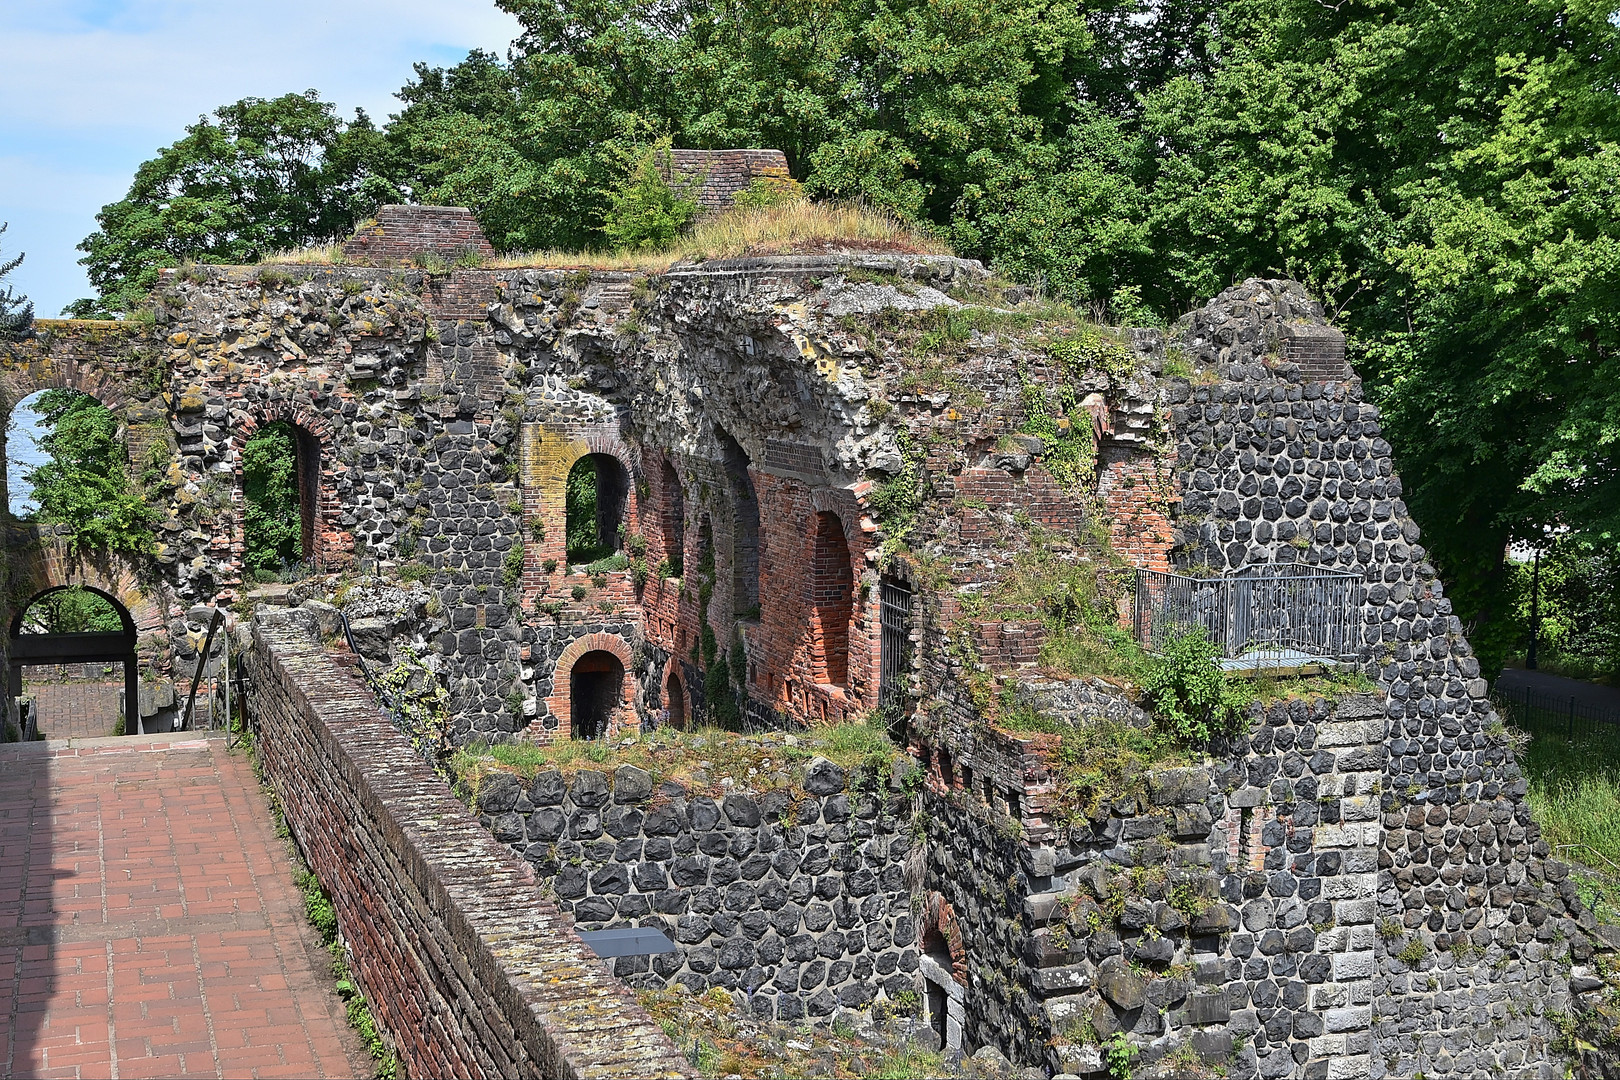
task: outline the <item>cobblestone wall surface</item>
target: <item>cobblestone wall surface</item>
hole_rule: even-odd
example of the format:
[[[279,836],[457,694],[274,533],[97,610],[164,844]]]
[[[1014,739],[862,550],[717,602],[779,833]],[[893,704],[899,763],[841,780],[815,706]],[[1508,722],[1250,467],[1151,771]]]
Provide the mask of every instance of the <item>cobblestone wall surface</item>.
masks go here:
[[[322,652],[312,612],[265,610],[255,620],[248,666],[252,688],[247,705],[259,729],[258,753],[295,841],[332,899],[357,981],[410,1076],[492,1075],[522,1077],[681,1077],[693,1075],[684,1057],[572,930],[570,919],[541,897],[532,870],[493,841],[383,716],[358,679]]]
[[[831,762],[815,758],[807,767],[804,787],[755,793],[734,791],[718,799],[669,782],[655,786],[649,774],[630,765],[608,772],[584,770],[566,779],[558,771],[542,771],[529,783],[508,772],[487,776],[476,797],[482,823],[533,866],[563,909],[590,930],[628,925],[657,927],[678,945],[674,953],[618,959],[615,970],[633,986],[685,985],[698,993],[714,987],[743,991],[755,1015],[786,1020],[825,1019],[840,1007],[858,1010],[913,989],[918,964],[916,923],[902,867],[912,845],[909,829],[911,801],[899,778],[861,773],[853,777]]]

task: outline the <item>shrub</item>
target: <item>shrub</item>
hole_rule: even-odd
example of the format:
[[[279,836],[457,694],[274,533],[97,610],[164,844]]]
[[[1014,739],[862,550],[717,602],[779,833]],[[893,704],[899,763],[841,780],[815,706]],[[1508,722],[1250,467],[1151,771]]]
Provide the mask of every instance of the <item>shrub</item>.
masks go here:
[[[667,178],[671,173],[670,142],[667,138],[644,150],[634,162],[626,179],[612,195],[610,205],[603,217],[603,231],[617,248],[633,251],[657,250],[669,247],[696,215],[697,204],[688,184],[672,186]]]
[[[1218,662],[1218,649],[1199,628],[1176,635],[1165,643],[1163,654],[1149,663],[1143,687],[1147,702],[1159,721],[1180,739],[1190,743],[1204,743],[1215,735],[1235,730],[1243,716],[1244,696],[1230,687]]]

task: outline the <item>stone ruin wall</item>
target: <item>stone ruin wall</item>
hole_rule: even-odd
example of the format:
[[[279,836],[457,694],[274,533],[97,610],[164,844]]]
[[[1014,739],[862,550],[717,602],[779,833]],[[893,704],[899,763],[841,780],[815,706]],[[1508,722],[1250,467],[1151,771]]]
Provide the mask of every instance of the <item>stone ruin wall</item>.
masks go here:
[[[1077,1031],[1129,1030],[1152,1063],[1186,1042],[1240,1076],[1541,1075],[1556,1071],[1549,1016],[1597,989],[1586,962],[1605,941],[1538,837],[1473,660],[1405,511],[1377,415],[1342,362],[1342,341],[1294,285],[1246,282],[1194,315],[1176,344],[1215,377],[1199,384],[1162,376],[1163,339],[1137,334],[1134,369],[1080,378],[1094,423],[1095,490],[1066,492],[1044,465],[1041,440],[1020,439],[1015,387],[1065,379],[1036,341],[973,331],[957,359],[953,387],[906,386],[905,360],[862,327],[890,310],[931,306],[983,277],[974,265],[946,259],[818,258],[715,264],[652,278],[546,270],[277,267],[167,272],[147,336],[65,330],[2,357],[11,392],[69,384],[113,397],[147,448],[168,448],[169,501],[154,592],[183,676],[199,601],[240,595],[240,442],[257,424],[290,419],[320,447],[313,550],[325,566],[422,566],[433,598],[415,628],[451,695],[457,735],[567,737],[566,667],[588,647],[614,653],[627,673],[617,732],[652,722],[677,694],[688,717],[703,713],[703,673],[693,654],[705,622],[740,656],[750,721],[763,727],[860,715],[876,704],[880,573],[913,588],[911,693],[920,704],[912,747],[929,771],[921,806],[929,836],[913,931],[947,943],[957,1031],[1029,1062],[1096,1071]],[[977,661],[1026,679],[1041,645],[1041,624],[1013,611],[965,621],[959,591],[993,579],[1012,506],[1057,532],[1077,532],[1100,510],[1121,552],[1145,567],[1303,562],[1361,573],[1362,665],[1379,687],[1372,703],[1298,703],[1266,714],[1251,737],[1212,749],[1209,787],[1181,781],[1085,825],[1062,827],[1051,807],[1050,744],[986,731],[963,684]],[[585,453],[610,455],[627,471],[626,533],[645,538],[647,566],[683,551],[686,585],[614,570],[600,584],[564,577],[562,483]],[[1162,897],[1131,897],[1110,930],[1056,932],[1058,913],[1103,905],[1107,873],[1161,857],[1202,901],[1193,920]],[[848,557],[848,669],[835,685],[812,629],[824,615],[804,587],[835,522]],[[873,480],[920,468],[928,502],[908,543],[923,561],[884,560],[884,530],[869,509]],[[584,844],[586,917],[650,890],[593,891],[590,880],[616,861],[655,879],[645,833],[630,829],[611,855]],[[857,976],[853,951],[844,981],[787,992],[779,1002],[877,993],[884,975]],[[1047,706],[1080,717],[1131,711],[1104,683]],[[534,805],[513,842],[544,869],[544,830]],[[669,975],[740,981],[737,970],[691,956]],[[910,963],[892,893],[885,955]],[[711,588],[694,588],[706,545],[714,555]],[[1395,955],[1414,941],[1424,950],[1416,971]],[[878,864],[907,847],[895,833]]]

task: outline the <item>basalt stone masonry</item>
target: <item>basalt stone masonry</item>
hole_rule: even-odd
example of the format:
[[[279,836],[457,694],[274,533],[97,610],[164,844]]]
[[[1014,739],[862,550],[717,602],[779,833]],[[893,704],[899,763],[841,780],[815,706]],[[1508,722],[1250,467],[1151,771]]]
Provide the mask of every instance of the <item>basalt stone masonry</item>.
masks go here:
[[[651,790],[632,773],[497,786],[479,810],[583,923],[663,925],[682,948],[626,979],[732,988],[778,1017],[896,996],[908,979],[949,1045],[997,1045],[1024,1065],[1099,1073],[1101,1040],[1124,1034],[1147,1067],[1169,1076],[1194,1057],[1235,1077],[1550,1076],[1562,1073],[1559,1016],[1588,1010],[1607,988],[1596,954],[1610,943],[1539,836],[1479,670],[1405,506],[1380,418],[1343,359],[1343,337],[1296,283],[1250,280],[1223,293],[1170,334],[1086,326],[957,258],[858,254],[715,260],[658,273],[469,266],[461,213],[417,208],[379,220],[394,265],[214,267],[165,272],[146,326],[64,328],[0,351],[8,392],[65,384],[101,394],[129,421],[135,465],[163,518],[149,595],[181,674],[206,603],[243,594],[241,445],[264,424],[296,428],[305,556],[323,569],[406,578],[427,592],[411,619],[448,694],[454,741],[606,737],[707,720],[772,730],[863,717],[883,702],[926,778],[914,804],[889,784],[773,795]],[[1351,579],[1348,657],[1372,692],[1254,707],[1244,736],[1213,744],[1194,768],[1144,776],[1135,793],[1080,812],[1065,790],[1064,731],[1150,723],[1126,686],[1054,674],[1052,641],[1078,618],[1129,617],[1132,599],[1117,559],[1145,569],[1232,576],[1283,566],[1337,571]],[[597,477],[594,519],[570,521],[566,490],[586,464]],[[1006,729],[995,719],[1009,703],[1035,713],[1044,731]],[[1035,602],[1009,582],[1075,581]],[[595,539],[591,563],[569,558],[569,533]]]
[[[840,766],[819,758],[809,763],[803,787],[755,794],[737,790],[717,799],[670,783],[655,786],[646,772],[628,765],[607,773],[584,770],[565,780],[557,771],[542,771],[528,784],[509,773],[494,773],[477,792],[480,821],[533,865],[564,910],[589,930],[627,925],[658,927],[678,946],[673,954],[619,958],[614,969],[633,986],[681,984],[699,993],[715,987],[741,991],[757,1016],[793,1021],[829,1017],[838,1009],[865,1009],[880,995],[893,999],[913,989],[918,965],[916,920],[902,866],[913,845],[907,829],[912,804],[901,775],[848,777]]]

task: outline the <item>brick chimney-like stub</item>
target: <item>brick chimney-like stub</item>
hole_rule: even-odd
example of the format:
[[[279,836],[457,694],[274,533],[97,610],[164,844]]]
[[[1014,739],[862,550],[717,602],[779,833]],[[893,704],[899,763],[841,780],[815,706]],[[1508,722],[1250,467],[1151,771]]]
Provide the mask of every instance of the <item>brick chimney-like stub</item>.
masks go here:
[[[350,262],[374,265],[400,265],[429,252],[451,262],[470,254],[482,261],[496,254],[471,211],[467,208],[398,204],[379,207],[375,221],[361,227],[343,246],[343,257]]]

